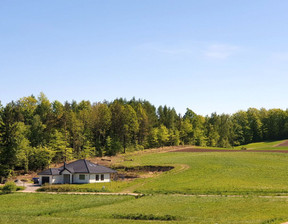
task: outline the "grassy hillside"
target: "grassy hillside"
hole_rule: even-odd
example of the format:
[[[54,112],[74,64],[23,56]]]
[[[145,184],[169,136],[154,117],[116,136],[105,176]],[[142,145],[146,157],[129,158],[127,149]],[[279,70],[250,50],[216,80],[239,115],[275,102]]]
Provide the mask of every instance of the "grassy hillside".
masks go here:
[[[174,165],[176,168],[155,178],[151,178],[146,180],[141,184],[136,185],[134,190],[143,193],[172,193],[195,194],[267,194],[288,193],[288,154],[272,153],[223,152],[193,153],[187,153],[169,152],[171,153],[148,154],[140,156],[134,158],[132,162],[124,162],[128,166],[138,165],[140,164],[145,165],[149,164],[154,165]]]
[[[288,220],[288,153],[254,152],[244,152],[236,150],[233,152],[153,152],[137,152],[118,157],[118,164],[129,167],[150,165],[161,166],[174,166],[175,168],[167,172],[151,174],[149,178],[136,179],[132,181],[118,181],[104,184],[70,185],[79,188],[89,188],[96,191],[100,190],[105,184],[105,190],[113,192],[138,192],[145,193],[145,196],[138,198],[131,196],[76,195],[42,194],[30,194],[18,193],[10,195],[0,195],[0,223],[110,223],[145,223],[149,222],[158,223],[241,223],[257,223],[261,224],[282,223]],[[256,143],[252,146],[260,150],[261,146],[270,147],[279,143]],[[177,219],[173,221],[167,221],[167,218]]]
[[[262,142],[261,142],[246,144],[248,145],[242,145],[234,148],[236,149],[240,149],[244,147],[245,148],[249,150],[288,150],[288,147],[278,147],[276,146],[283,142],[283,140],[281,140],[279,141]]]

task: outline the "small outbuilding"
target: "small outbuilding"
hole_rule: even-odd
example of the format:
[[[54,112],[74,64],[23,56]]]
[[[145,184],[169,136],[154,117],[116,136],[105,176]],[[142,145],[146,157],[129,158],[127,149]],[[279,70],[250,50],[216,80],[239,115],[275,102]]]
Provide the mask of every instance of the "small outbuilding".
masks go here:
[[[88,160],[84,159],[79,160],[75,161],[68,164],[64,163],[64,166],[57,168],[51,168],[38,173],[39,177],[39,184],[42,185],[46,183],[51,184],[71,184],[92,183],[111,182],[111,175],[118,172],[107,167],[103,166],[93,163]]]

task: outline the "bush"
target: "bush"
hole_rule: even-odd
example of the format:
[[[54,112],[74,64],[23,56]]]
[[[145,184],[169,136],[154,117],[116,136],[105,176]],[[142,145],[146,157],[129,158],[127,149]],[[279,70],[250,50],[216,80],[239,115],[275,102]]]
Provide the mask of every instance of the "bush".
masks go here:
[[[16,191],[23,190],[26,188],[22,186],[17,186]]]
[[[12,193],[12,192],[17,190],[17,187],[15,183],[13,182],[8,182],[3,186],[2,191],[3,193],[7,194]]]
[[[74,190],[73,187],[72,187],[69,185],[44,185],[44,186],[38,189],[37,191],[44,192],[42,191],[46,192],[44,191],[49,192],[72,192]]]
[[[40,188],[36,190],[39,192],[106,192],[108,191],[104,188],[105,189],[97,189],[93,187],[83,187],[83,185],[62,185],[58,184],[60,185],[49,185],[43,186]]]

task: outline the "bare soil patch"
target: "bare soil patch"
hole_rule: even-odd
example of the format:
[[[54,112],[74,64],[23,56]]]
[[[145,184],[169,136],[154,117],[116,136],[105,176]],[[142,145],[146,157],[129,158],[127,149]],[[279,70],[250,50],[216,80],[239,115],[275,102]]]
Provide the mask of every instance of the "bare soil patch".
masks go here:
[[[288,140],[285,141],[275,146],[276,147],[288,147]]]
[[[211,149],[200,148],[196,148],[190,147],[192,148],[188,148],[176,150],[172,150],[169,152],[225,152],[229,153],[230,152],[267,152],[284,153],[288,153],[288,150],[236,150],[230,149],[232,150],[226,149],[228,150]]]
[[[145,178],[154,176],[160,173],[168,171],[174,168],[173,166],[135,166],[131,167],[121,166],[116,166],[118,167],[113,167],[113,169],[117,170],[118,174],[118,178],[129,180],[130,179],[141,178]]]
[[[173,166],[136,166],[130,167],[121,166],[117,167],[113,167],[115,168],[113,169],[120,170],[118,169],[130,172],[132,171],[136,171],[153,172],[163,172],[168,171],[174,168]]]

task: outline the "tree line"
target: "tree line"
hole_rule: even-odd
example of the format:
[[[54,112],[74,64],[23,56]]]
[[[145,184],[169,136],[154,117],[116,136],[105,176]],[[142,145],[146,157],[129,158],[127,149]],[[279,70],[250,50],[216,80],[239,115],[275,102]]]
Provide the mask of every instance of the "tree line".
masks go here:
[[[128,100],[120,98],[110,102],[103,102],[91,103],[84,100],[78,103],[75,101],[62,103],[58,101],[51,102],[42,92],[37,98],[32,95],[9,103],[5,106],[0,105],[0,176],[7,177],[16,169],[25,171],[43,169],[53,162],[59,162],[68,161],[72,159],[85,158],[93,156],[114,155],[118,153],[124,153],[128,150],[139,150],[157,147],[184,145],[211,146],[216,147],[232,147],[253,142],[283,139],[288,138],[288,110],[274,109],[267,110],[263,108],[259,110],[251,107],[246,111],[239,111],[233,114],[219,114],[213,113],[209,116],[200,116],[188,108],[183,116],[177,113],[175,109],[163,105],[157,108],[148,101],[132,99]]]

